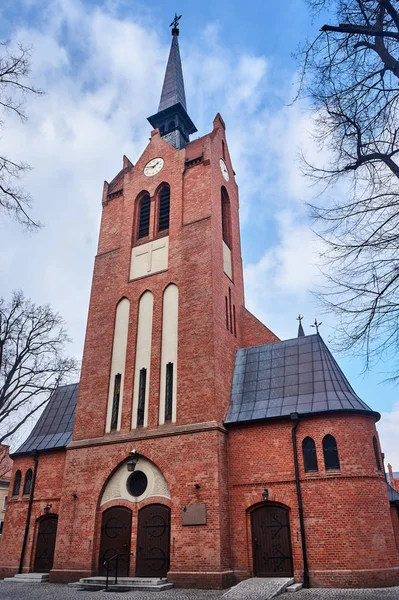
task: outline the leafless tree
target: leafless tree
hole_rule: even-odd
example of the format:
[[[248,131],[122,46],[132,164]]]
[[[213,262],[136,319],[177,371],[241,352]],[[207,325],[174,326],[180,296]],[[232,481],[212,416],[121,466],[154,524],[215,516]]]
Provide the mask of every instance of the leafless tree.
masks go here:
[[[75,359],[64,356],[65,345],[69,341],[60,316],[52,311],[49,306],[36,306],[20,292],[15,292],[10,302],[0,299],[0,444],[12,437],[48,400],[53,390],[78,371]]]
[[[336,338],[342,349],[357,349],[364,353],[367,368],[371,361],[397,350],[399,346],[399,81],[399,0],[309,0],[310,7],[319,17],[329,10],[332,24],[324,25],[316,39],[305,47],[302,54],[303,65],[300,94],[311,99],[315,113],[317,141],[321,149],[327,149],[327,164],[311,164],[303,157],[305,174],[323,185],[324,197],[334,198],[323,203],[319,200],[311,209],[316,231],[324,239],[323,270],[329,282],[317,295],[327,308],[338,315],[340,324]]]
[[[0,445],[0,480],[5,479],[9,479],[11,474],[12,466],[12,462],[9,456],[9,445]]]
[[[31,48],[19,44],[15,50],[9,42],[0,42],[0,127],[4,127],[6,113],[14,113],[23,121],[27,120],[24,110],[26,96],[30,94],[41,95],[42,91],[29,83]],[[41,224],[33,220],[29,213],[31,205],[31,197],[23,188],[19,182],[24,173],[31,169],[28,164],[11,159],[5,154],[4,150],[0,150],[0,209],[14,218],[29,230],[36,230]]]

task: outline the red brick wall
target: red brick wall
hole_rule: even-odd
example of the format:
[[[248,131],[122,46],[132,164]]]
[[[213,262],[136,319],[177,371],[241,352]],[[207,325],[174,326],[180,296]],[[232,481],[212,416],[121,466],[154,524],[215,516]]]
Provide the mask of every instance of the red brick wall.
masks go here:
[[[43,508],[48,504],[52,504],[51,512],[59,515],[59,510],[65,463],[65,451],[56,451],[46,454],[39,455],[38,465],[33,505],[29,527],[29,535],[23,565],[23,572],[32,571],[35,553],[35,544],[39,519],[44,516]],[[32,457],[17,457],[14,461],[13,471],[10,490],[12,490],[16,471],[21,469],[22,477],[20,491],[18,497],[12,497],[10,492],[3,530],[0,561],[0,577],[12,575],[18,571],[27,516],[29,497],[23,495],[23,484],[26,472],[29,468],[34,469],[34,463]]]
[[[371,418],[358,415],[328,415],[300,420],[297,432],[308,558],[311,584],[317,586],[354,586],[393,585],[399,581],[399,562],[393,534],[384,476],[377,470],[373,447],[374,423]],[[235,525],[232,531],[233,568],[239,577],[248,576],[252,569],[250,510],[261,501],[261,495],[265,486],[269,491],[269,501],[283,503],[290,511],[291,535],[295,577],[300,580],[303,570],[299,518],[296,493],[291,433],[292,423],[288,421],[271,421],[265,424],[229,427],[229,455],[231,520]],[[337,441],[341,471],[325,471],[322,449],[322,438],[328,433],[334,435]],[[316,443],[319,472],[304,474],[301,447],[303,438],[310,435]]]

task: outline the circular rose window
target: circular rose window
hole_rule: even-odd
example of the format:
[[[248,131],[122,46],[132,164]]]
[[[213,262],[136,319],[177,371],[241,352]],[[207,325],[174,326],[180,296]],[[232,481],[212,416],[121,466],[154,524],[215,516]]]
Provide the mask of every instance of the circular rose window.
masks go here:
[[[130,494],[135,497],[139,497],[146,491],[148,483],[147,477],[143,471],[135,471],[127,478],[127,489]]]

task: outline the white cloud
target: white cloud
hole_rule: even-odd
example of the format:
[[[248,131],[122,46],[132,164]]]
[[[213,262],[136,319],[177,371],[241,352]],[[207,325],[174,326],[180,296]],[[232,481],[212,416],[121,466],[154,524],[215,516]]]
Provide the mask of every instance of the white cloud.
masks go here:
[[[392,411],[381,413],[381,419],[377,426],[378,428],[380,438],[381,448],[385,455],[386,470],[389,462],[392,466],[394,471],[399,471],[399,446],[398,442],[399,428],[399,400],[393,404]]]

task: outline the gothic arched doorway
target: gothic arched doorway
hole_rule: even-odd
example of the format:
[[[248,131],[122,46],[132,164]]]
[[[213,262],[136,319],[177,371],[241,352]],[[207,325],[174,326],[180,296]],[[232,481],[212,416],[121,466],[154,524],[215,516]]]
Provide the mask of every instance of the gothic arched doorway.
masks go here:
[[[138,519],[137,551],[136,558],[136,576],[147,577],[166,577],[169,568],[170,554],[170,509],[164,505],[156,504],[151,504],[139,510]]]
[[[260,577],[291,577],[293,573],[293,566],[290,533],[289,516],[288,510],[283,507],[271,504],[267,504],[259,507],[252,511],[251,516],[252,541],[253,553],[253,567],[254,575]]]
[[[34,565],[34,572],[39,573],[47,573],[52,569],[54,557],[56,539],[58,520],[58,515],[51,514],[42,518],[39,524],[36,545]]]
[[[110,575],[115,573],[116,564],[118,564],[118,576],[129,576],[132,515],[132,511],[126,507],[120,506],[114,506],[104,511],[102,517],[101,538],[99,562],[99,575],[106,575],[107,569],[103,562],[109,559],[115,558],[109,562],[109,573]],[[118,559],[116,562],[116,555],[118,555]]]

